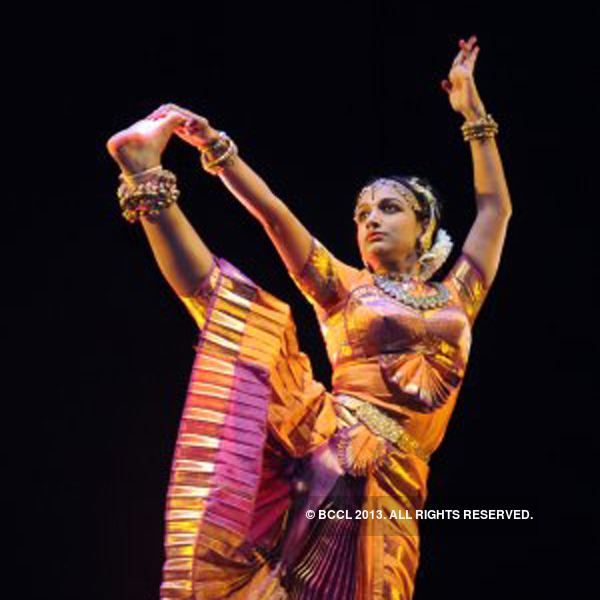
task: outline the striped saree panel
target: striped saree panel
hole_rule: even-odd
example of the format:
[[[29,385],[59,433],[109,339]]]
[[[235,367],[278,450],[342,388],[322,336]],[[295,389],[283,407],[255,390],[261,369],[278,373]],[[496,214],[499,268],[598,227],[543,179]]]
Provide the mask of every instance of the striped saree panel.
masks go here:
[[[245,598],[248,584],[268,575],[266,560],[258,548],[267,545],[267,550],[279,541],[290,502],[290,481],[282,473],[283,466],[292,458],[304,456],[335,431],[335,413],[322,385],[314,381],[308,359],[298,348],[294,323],[288,306],[256,285],[224,259],[217,259],[213,271],[195,295],[180,298],[201,329],[177,439],[166,503],[165,560],[160,598],[200,599]]]

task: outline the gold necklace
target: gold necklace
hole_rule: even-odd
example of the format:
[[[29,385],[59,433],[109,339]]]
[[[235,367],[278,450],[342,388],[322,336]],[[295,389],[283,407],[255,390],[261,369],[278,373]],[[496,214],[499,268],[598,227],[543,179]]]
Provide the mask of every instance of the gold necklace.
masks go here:
[[[449,301],[450,297],[449,291],[442,283],[432,282],[429,284],[436,289],[436,293],[425,296],[418,296],[411,293],[408,289],[411,283],[415,278],[404,274],[399,274],[393,273],[384,275],[374,274],[373,277],[376,286],[387,295],[404,304],[411,307],[422,311],[429,310],[443,306]]]

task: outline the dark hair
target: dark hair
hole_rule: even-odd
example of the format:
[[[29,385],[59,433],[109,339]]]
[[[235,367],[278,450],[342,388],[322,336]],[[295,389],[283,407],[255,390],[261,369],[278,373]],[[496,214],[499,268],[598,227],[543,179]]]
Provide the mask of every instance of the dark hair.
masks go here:
[[[431,216],[429,203],[423,193],[419,192],[409,181],[414,180],[420,186],[424,187],[433,195],[436,200],[435,213],[435,217],[438,225],[441,219],[442,205],[441,196],[429,181],[424,177],[405,175],[399,175],[393,174],[391,175],[373,176],[365,183],[362,189],[373,184],[382,179],[389,179],[398,182],[411,190],[422,208],[422,212],[416,214],[418,220],[423,223],[429,221]],[[356,199],[358,202],[358,193]]]

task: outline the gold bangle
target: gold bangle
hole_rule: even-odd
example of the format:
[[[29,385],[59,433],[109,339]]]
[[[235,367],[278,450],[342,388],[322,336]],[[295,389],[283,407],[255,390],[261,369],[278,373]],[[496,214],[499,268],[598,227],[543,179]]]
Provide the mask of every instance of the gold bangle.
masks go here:
[[[473,140],[477,140],[481,139],[492,138],[496,136],[497,132],[495,131],[483,131],[479,132],[474,132],[464,135],[464,141],[467,142]]]
[[[201,152],[201,162],[203,169],[213,175],[217,175],[221,174],[226,166],[230,166],[238,154],[238,150],[237,146],[233,141],[224,131],[219,133],[219,139],[213,143],[210,149]],[[220,145],[224,145],[225,149],[221,154],[214,156],[214,152]]]
[[[467,142],[472,140],[493,137],[499,132],[499,126],[493,118],[491,114],[486,114],[485,116],[473,122],[465,121],[461,127],[461,130],[463,134],[464,141]]]
[[[487,114],[483,117],[482,117],[476,121],[466,121],[462,124],[461,129],[465,142],[466,142],[472,139],[479,139],[485,137],[493,137],[498,133],[499,129],[498,125],[491,114]]]
[[[228,136],[223,132],[219,132],[218,136],[206,146],[200,149],[202,154],[206,154],[212,159],[219,155],[218,154],[219,150],[226,149],[228,146]]]
[[[463,130],[471,128],[485,126],[497,128],[498,125],[490,113],[489,113],[475,121],[470,121],[466,120],[461,127]]]

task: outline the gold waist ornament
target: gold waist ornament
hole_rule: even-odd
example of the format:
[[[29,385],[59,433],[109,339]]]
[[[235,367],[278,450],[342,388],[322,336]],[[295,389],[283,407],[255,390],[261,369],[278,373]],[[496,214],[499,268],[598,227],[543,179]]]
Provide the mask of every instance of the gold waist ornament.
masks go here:
[[[335,408],[340,418],[347,421],[347,415],[343,414],[344,410],[350,411],[351,415],[358,421],[365,425],[372,433],[388,441],[406,453],[413,454],[425,462],[429,463],[429,454],[424,451],[417,440],[412,436],[398,423],[374,405],[351,396],[339,395],[335,397]]]

